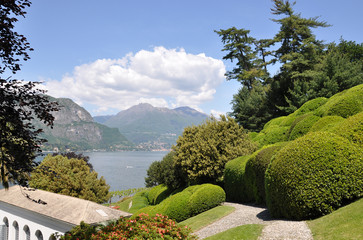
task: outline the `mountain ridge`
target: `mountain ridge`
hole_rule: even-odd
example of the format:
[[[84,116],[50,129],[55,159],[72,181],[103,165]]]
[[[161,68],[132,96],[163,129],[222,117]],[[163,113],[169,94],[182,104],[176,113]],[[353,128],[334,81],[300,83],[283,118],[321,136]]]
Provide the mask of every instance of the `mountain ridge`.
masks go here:
[[[192,125],[198,125],[209,117],[207,115],[187,106],[173,109],[166,108],[154,107],[150,104],[146,103],[141,103],[120,112],[110,117],[106,117],[108,119],[102,123],[109,127],[118,128],[123,135],[135,144],[143,148],[161,148],[170,149],[171,146],[176,143],[177,138],[181,135],[185,127]],[[94,119],[96,122],[105,118],[105,116],[95,116]]]

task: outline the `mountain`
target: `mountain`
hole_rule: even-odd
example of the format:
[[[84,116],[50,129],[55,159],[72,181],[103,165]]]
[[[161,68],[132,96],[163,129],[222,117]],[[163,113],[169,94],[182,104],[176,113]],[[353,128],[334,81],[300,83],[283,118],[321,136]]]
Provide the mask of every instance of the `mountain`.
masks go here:
[[[75,103],[71,99],[63,98],[54,98],[50,97],[52,101],[56,101],[61,106],[60,111],[52,112],[55,119],[53,128],[48,127],[39,121],[35,120],[33,122],[36,127],[42,128],[44,132],[40,135],[49,141],[43,145],[44,150],[54,150],[55,147],[61,150],[69,149],[74,151],[95,149],[102,150],[122,150],[131,148],[133,144],[126,139],[117,129],[108,127],[94,121],[91,115],[86,110]]]
[[[154,107],[150,104],[142,103],[120,112],[116,115],[109,118],[103,122],[106,126],[118,128],[123,135],[128,139],[134,143],[145,149],[156,149],[169,148],[176,143],[177,138],[181,135],[185,127],[192,125],[198,125],[208,118],[208,115],[199,112],[189,107],[181,107],[174,109],[162,108]],[[97,122],[108,117],[103,116],[99,116],[94,118]]]

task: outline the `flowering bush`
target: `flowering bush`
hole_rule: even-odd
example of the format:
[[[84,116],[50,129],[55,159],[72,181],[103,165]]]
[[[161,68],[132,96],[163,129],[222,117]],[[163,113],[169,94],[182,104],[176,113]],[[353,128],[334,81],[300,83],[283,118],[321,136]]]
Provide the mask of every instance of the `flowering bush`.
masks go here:
[[[115,222],[111,223],[106,226],[102,227],[99,231],[88,231],[89,235],[88,236],[82,235],[82,239],[101,240],[126,239],[124,240],[131,239],[139,240],[146,239],[196,239],[196,236],[191,235],[191,230],[187,227],[181,227],[177,226],[175,222],[166,216],[161,215],[157,214],[153,217],[151,217],[147,214],[142,213],[133,219],[121,218]],[[77,236],[73,235],[71,230],[71,232],[66,234],[63,238],[68,240],[77,239],[81,239],[79,233]]]

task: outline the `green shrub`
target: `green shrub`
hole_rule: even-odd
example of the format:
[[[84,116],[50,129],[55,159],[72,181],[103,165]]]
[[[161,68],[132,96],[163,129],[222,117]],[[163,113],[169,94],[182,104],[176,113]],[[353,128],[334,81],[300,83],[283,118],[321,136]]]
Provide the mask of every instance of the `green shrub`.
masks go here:
[[[129,208],[129,212],[133,213],[139,210],[140,209],[145,207],[149,205],[148,196],[149,190],[145,190],[140,192],[139,192],[134,195],[132,199],[132,205],[130,209]]]
[[[192,217],[198,214],[206,211],[215,207],[219,205],[226,200],[226,195],[224,191],[220,186],[209,184],[203,184],[202,186],[195,191],[189,199],[188,204],[189,211]]]
[[[289,139],[290,141],[300,137],[304,135],[309,132],[310,128],[321,118],[317,116],[316,116],[311,113],[303,115],[302,115],[296,118],[291,127],[289,131]]]
[[[226,165],[224,175],[224,189],[226,193],[226,197],[228,201],[235,202],[249,202],[253,201],[252,193],[248,192],[246,181],[245,172],[245,167],[247,162],[251,156],[243,156],[230,161]]]
[[[296,116],[298,116],[306,114],[312,112],[317,109],[321,106],[325,104],[328,100],[329,99],[322,97],[318,97],[320,98],[317,98],[310,100],[302,105],[300,108],[295,111]]]
[[[150,205],[154,205],[158,204],[165,199],[170,196],[170,195],[172,191],[166,187],[167,186],[161,184],[150,189],[149,193],[148,194],[148,201]]]
[[[321,116],[334,115],[340,116],[344,118],[351,116],[363,111],[363,84],[359,85],[339,93],[331,97],[326,103],[316,110],[316,113]]]
[[[284,217],[297,220],[315,218],[329,213],[341,206],[353,200],[363,196],[363,151],[356,145],[351,143],[346,139],[335,134],[324,132],[316,132],[308,134],[289,143],[277,153],[266,171],[266,199],[269,210],[274,217]]]
[[[162,214],[167,216],[172,219],[178,222],[182,221],[190,217],[194,216],[196,212],[205,211],[221,203],[221,189],[225,197],[223,189],[218,186],[216,186],[209,184],[204,184],[202,185],[196,185],[189,187],[185,189],[181,192],[175,194],[166,199],[159,204],[154,206],[149,206],[138,211],[134,214],[146,213],[152,215],[158,214]],[[212,199],[206,199],[204,203],[202,198],[198,195],[202,194],[216,197]],[[194,204],[201,203],[201,206]],[[198,191],[203,188],[205,190]],[[193,196],[197,193],[198,193],[194,198]]]
[[[333,132],[339,135],[344,137],[363,148],[363,112],[361,112],[357,114],[350,117],[342,122],[338,125],[333,128],[332,131]]]
[[[335,127],[333,126],[339,125],[342,121],[346,120],[343,117],[339,116],[326,116],[322,118],[321,118],[316,122],[314,124],[310,129],[309,132],[324,131],[329,131]]]
[[[246,164],[245,171],[245,180],[247,185],[248,191],[253,194],[254,202],[261,204],[266,204],[265,189],[265,173],[272,158],[281,148],[287,144],[287,142],[283,142],[272,145],[267,146],[253,154],[248,160]]]
[[[259,134],[259,135],[254,138],[254,142],[255,141],[260,144],[258,145],[261,147],[267,145],[274,144],[274,143],[287,141],[288,131],[290,128],[291,127],[283,126],[270,125],[269,127],[265,129],[265,127]]]

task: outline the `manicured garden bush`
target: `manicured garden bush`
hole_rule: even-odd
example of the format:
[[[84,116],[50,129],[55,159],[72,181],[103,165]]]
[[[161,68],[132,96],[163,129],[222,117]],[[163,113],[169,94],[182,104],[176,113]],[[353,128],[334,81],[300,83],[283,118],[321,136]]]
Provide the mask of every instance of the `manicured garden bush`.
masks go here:
[[[226,193],[226,197],[227,201],[236,202],[249,202],[253,201],[252,192],[248,192],[245,173],[245,167],[247,162],[251,156],[243,156],[230,161],[226,165],[224,175],[224,188]]]
[[[247,185],[248,193],[252,193],[255,202],[261,204],[266,204],[265,189],[265,173],[272,158],[281,148],[287,144],[287,142],[283,142],[281,143],[277,143],[273,145],[266,146],[252,155],[248,160],[246,164],[245,171],[245,181]]]
[[[192,217],[198,214],[206,211],[215,207],[219,205],[226,200],[226,196],[225,192],[220,186],[209,184],[203,184],[202,186],[195,191],[189,199],[188,204],[189,211]]]
[[[343,117],[339,116],[326,116],[322,118],[321,118],[316,122],[314,124],[310,129],[309,132],[324,131],[330,131],[335,127],[333,126],[339,125],[342,121],[346,120]]]
[[[145,190],[140,192],[139,192],[135,194],[132,198],[132,205],[130,209],[127,211],[133,213],[139,210],[140,209],[145,207],[149,205],[148,196],[149,190]]]
[[[346,138],[352,142],[358,145],[362,148],[363,148],[363,112],[361,112],[357,114],[350,117],[334,127],[331,131],[335,133]]]
[[[302,115],[296,118],[292,125],[291,126],[289,132],[289,139],[290,141],[300,137],[304,135],[309,132],[310,128],[320,119],[320,117],[316,116],[311,113],[307,113],[309,114]]]
[[[329,213],[343,205],[363,196],[363,151],[356,145],[351,143],[346,139],[333,133],[323,132],[314,132],[308,134],[289,143],[277,153],[266,171],[266,197],[267,205],[271,213],[275,217],[282,217],[299,220],[315,218]]]
[[[132,219],[122,218],[114,222],[102,227],[97,232],[95,227],[83,224],[82,228],[78,227],[66,234],[61,239],[71,240],[82,239],[98,240],[119,239],[123,240],[132,239],[196,239],[196,236],[191,234],[191,228],[177,226],[174,221],[165,216],[157,214],[151,218],[148,214],[141,214]]]
[[[359,85],[339,93],[329,98],[328,102],[326,103],[316,110],[316,114],[321,116],[334,115],[340,116],[346,118],[350,116],[354,115],[362,111],[363,111],[363,84]]]
[[[154,206],[149,206],[145,208],[139,210],[135,215],[142,213],[147,213],[151,215],[160,214],[165,215],[174,220],[178,222],[182,221],[201,212],[201,211],[205,211],[218,205],[225,200],[225,194],[221,187],[209,184],[204,184],[202,185],[196,185],[189,187],[185,189],[181,192],[175,194],[166,199],[159,204]],[[215,198],[211,198],[206,199],[200,196],[200,194],[205,195],[212,196]],[[223,195],[224,197],[220,197]]]
[[[290,128],[289,126],[283,126],[271,125],[268,127],[263,129],[253,140],[257,142],[258,143],[260,147],[267,145],[273,144],[279,142],[283,142],[288,140],[288,132]]]
[[[302,105],[300,108],[295,111],[295,115],[298,116],[306,114],[312,112],[317,109],[321,106],[325,104],[328,100],[329,99],[322,97],[318,97],[320,98],[317,98],[310,100]]]
[[[166,185],[161,184],[150,189],[149,193],[148,194],[148,200],[150,205],[154,205],[158,204],[165,199],[170,196],[170,195],[172,191],[165,186]]]

